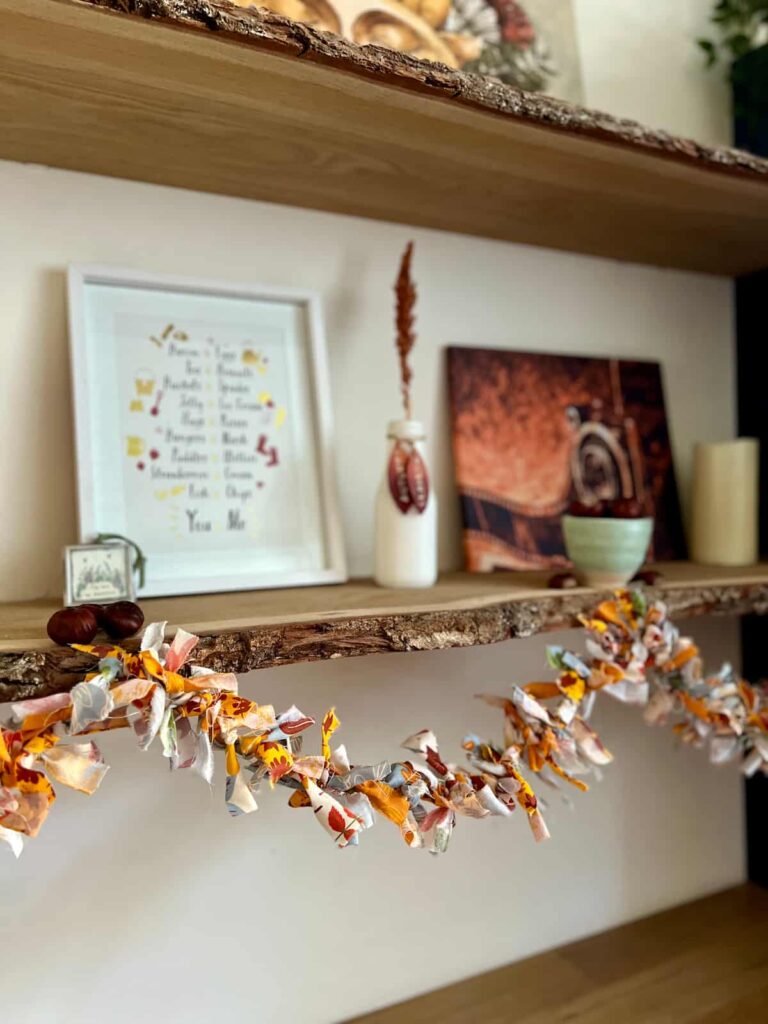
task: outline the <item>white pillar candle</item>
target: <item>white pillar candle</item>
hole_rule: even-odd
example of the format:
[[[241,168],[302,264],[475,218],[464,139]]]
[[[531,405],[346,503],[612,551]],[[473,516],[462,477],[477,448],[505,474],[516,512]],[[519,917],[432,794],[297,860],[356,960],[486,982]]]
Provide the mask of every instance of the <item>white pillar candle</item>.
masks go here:
[[[741,566],[755,563],[758,558],[758,468],[759,442],[752,438],[740,438],[733,441],[721,443],[698,443],[694,450],[691,529],[691,554],[694,561],[712,565]]]

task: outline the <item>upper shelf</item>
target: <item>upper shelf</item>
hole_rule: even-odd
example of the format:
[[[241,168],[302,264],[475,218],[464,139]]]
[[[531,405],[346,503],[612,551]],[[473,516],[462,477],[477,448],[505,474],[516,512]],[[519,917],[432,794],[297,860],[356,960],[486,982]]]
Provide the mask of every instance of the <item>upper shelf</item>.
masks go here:
[[[563,592],[546,588],[547,574],[523,573],[472,574],[454,573],[442,576],[435,587],[422,590],[379,589],[371,581],[357,580],[343,585],[181,597],[141,601],[147,621],[168,621],[171,635],[179,625],[203,636],[193,662],[221,671],[239,672],[299,662],[394,651],[422,651],[487,644],[578,624],[578,615],[589,611],[603,595],[584,587]],[[68,689],[94,664],[92,658],[52,644],[45,635],[45,623],[58,605],[49,601],[0,605],[0,701],[20,699]],[[678,562],[661,565],[663,581],[649,593],[663,598],[674,616],[714,613],[768,612],[768,564],[730,571]]]
[[[261,10],[191,0],[0,0],[0,157],[132,179],[339,212],[656,265],[733,275],[768,267],[768,162],[736,151],[709,148],[650,129],[376,47],[359,47]]]

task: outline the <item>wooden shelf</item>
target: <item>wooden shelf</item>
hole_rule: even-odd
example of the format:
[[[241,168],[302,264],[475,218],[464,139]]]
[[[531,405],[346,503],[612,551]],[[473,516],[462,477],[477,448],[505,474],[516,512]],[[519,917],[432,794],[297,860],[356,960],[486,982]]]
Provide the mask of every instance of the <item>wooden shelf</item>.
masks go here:
[[[238,672],[315,660],[389,652],[434,650],[488,644],[578,624],[578,616],[593,607],[602,594],[586,588],[557,592],[546,587],[547,574],[509,573],[482,575],[455,573],[443,576],[435,587],[424,590],[384,590],[363,579],[336,586],[156,599],[141,602],[147,621],[169,621],[169,635],[179,626],[203,636],[194,662],[217,670]],[[59,605],[53,601],[0,605],[0,701],[38,696],[70,688],[93,663],[91,658],[52,644],[44,633],[47,619]],[[665,599],[673,615],[765,613],[768,609],[768,564],[737,570],[706,568],[688,563],[661,564],[665,579],[648,593]]]
[[[765,1020],[768,995],[768,892],[754,885],[742,885],[604,932],[355,1019],[346,1024],[465,1024],[478,1021],[524,1024],[604,1024],[621,1020],[622,1024],[667,1024],[671,1021],[705,1024]]]
[[[731,275],[768,267],[768,162],[733,150],[709,148],[650,129],[376,47],[359,47],[266,12],[189,0],[0,0],[0,157],[113,176],[339,212],[644,263]]]

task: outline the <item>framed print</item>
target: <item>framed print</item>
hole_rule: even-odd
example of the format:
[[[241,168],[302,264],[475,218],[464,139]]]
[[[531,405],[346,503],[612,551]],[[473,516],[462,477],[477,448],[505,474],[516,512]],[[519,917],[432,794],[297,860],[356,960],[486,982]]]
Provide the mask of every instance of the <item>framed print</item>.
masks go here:
[[[650,557],[655,560],[673,560],[687,557],[668,429],[660,364],[649,361],[598,358],[493,349],[452,347],[447,350],[455,474],[461,500],[465,565],[470,572],[503,569],[550,569],[567,566],[560,519],[571,502],[635,497],[655,520]]]
[[[89,603],[103,604],[126,600],[133,601],[135,596],[131,552],[128,545],[119,543],[69,546],[65,548],[65,605],[70,606]]]
[[[80,535],[84,542],[101,533],[119,534],[138,544],[147,557],[146,580],[139,597],[341,582],[346,576],[334,482],[330,393],[319,299],[310,293],[270,287],[245,286],[77,265],[69,269],[70,334],[77,451]]]

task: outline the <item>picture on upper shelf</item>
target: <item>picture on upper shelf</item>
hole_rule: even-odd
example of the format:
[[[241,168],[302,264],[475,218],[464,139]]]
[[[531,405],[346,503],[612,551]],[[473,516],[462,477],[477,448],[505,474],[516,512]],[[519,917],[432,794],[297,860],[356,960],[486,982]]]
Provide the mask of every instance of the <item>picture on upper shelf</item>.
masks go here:
[[[468,571],[549,569],[568,566],[559,519],[573,501],[588,503],[617,498],[637,498],[646,514],[656,516],[649,560],[673,560],[687,557],[666,417],[660,364],[652,362],[531,353],[490,349],[452,347],[447,350],[455,474],[461,501],[465,561]]]
[[[400,0],[275,0],[253,3],[248,0],[235,0],[238,6],[260,6],[360,44],[375,44],[423,59],[439,62],[449,67],[491,76],[529,91],[544,92],[575,103],[583,101],[572,0]]]
[[[232,285],[96,267],[69,268],[70,333],[77,449],[80,541],[89,541],[100,533],[120,535],[139,545],[146,557],[146,578],[139,597],[338,582],[346,578],[333,475],[329,384],[319,301],[315,296],[293,290]]]

